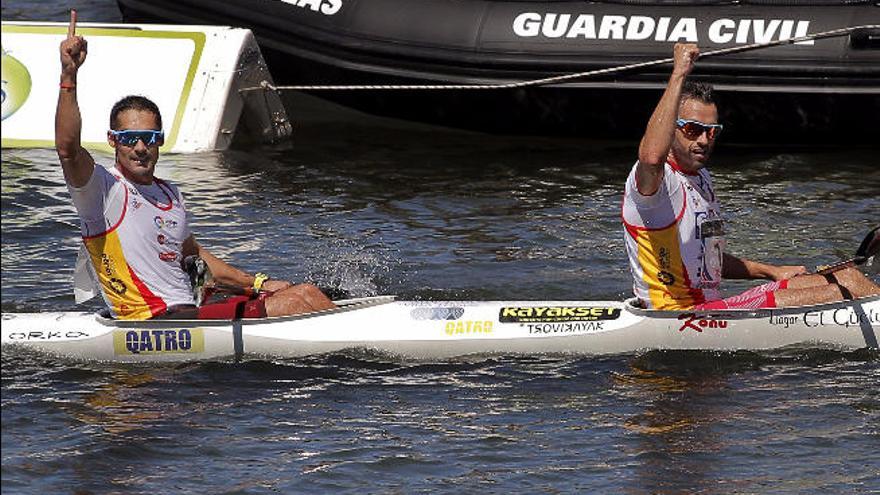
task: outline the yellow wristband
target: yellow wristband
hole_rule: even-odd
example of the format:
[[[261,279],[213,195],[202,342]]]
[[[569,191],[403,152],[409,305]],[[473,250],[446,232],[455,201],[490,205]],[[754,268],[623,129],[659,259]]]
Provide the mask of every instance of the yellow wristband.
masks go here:
[[[263,273],[256,273],[255,278],[253,285],[254,290],[258,292],[262,289],[263,284],[271,278],[267,274]]]

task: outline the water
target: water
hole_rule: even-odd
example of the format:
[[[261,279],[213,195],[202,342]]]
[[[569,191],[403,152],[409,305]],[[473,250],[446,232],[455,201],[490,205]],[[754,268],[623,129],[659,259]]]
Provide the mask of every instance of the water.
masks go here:
[[[655,352],[618,356],[479,356],[443,362],[413,362],[363,351],[293,360],[131,366],[72,362],[30,353],[2,354],[2,486],[4,494],[309,493],[572,493],[868,493],[880,491],[880,391],[880,357],[876,352],[791,349],[764,353]],[[482,136],[370,118],[299,96],[289,99],[297,125],[292,143],[161,159],[158,174],[179,184],[197,220],[194,229],[201,243],[241,268],[342,289],[354,296],[394,293],[405,299],[617,299],[629,294],[629,281],[619,224],[621,186],[634,158],[637,143]],[[828,147],[784,149],[720,146],[712,169],[729,219],[731,250],[749,258],[813,265],[848,257],[879,214],[875,150],[831,143]],[[52,150],[3,150],[2,163],[2,311],[74,310],[70,285],[77,244],[77,221]],[[65,19],[63,2],[4,2],[3,19]],[[116,21],[114,3],[98,0],[79,6],[82,20]]]

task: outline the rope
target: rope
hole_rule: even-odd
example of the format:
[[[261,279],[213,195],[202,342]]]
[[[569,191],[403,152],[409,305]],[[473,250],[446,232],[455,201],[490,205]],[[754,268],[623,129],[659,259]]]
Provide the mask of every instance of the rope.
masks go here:
[[[287,90],[312,91],[321,90],[475,90],[508,89],[545,85],[564,81],[627,71],[675,62],[673,58],[665,58],[645,62],[602,69],[518,82],[497,84],[475,85],[470,84],[448,85],[308,85],[276,86],[264,80],[259,86],[239,89],[240,92],[259,90],[270,90],[274,91]],[[809,41],[813,40],[845,36],[856,30],[867,29],[880,29],[880,24],[847,27],[807,35],[799,37],[727,48],[701,53],[699,58],[711,57]]]

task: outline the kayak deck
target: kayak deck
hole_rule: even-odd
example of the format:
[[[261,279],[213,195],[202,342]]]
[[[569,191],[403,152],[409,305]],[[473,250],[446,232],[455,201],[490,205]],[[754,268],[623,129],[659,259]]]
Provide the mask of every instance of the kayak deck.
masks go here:
[[[175,320],[119,321],[83,312],[3,314],[2,346],[23,346],[77,359],[130,362],[173,361],[236,358],[252,355],[279,357],[297,357],[359,348],[419,359],[442,359],[471,354],[496,353],[532,354],[542,353],[614,354],[656,349],[759,350],[802,344],[851,348],[878,347],[876,330],[880,325],[880,297],[800,308],[696,312],[644,310],[627,301],[397,301],[392,295],[338,301],[337,309],[285,317],[233,320]]]

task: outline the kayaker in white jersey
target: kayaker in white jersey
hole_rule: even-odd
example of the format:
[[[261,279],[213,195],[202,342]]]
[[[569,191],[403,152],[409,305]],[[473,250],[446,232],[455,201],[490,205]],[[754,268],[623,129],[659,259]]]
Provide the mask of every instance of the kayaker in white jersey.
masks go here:
[[[775,266],[745,259],[726,252],[724,222],[709,172],[706,167],[721,129],[712,87],[686,81],[699,55],[697,45],[677,43],[674,48],[674,67],[664,93],[649,121],[640,145],[638,159],[627,179],[622,212],[626,246],[634,282],[634,294],[649,308],[674,310],[689,309],[772,308],[825,303],[880,294],[880,288],[856,269],[849,268],[826,275],[808,274],[804,266]],[[723,298],[720,291],[722,278],[733,279],[765,279],[770,281],[733,297]]]
[[[81,146],[81,118],[77,100],[77,73],[87,56],[87,44],[84,38],[75,35],[76,14],[72,11],[68,36],[60,45],[61,67],[60,89],[56,113],[56,148],[74,204],[80,217],[84,248],[77,263],[78,295],[89,294],[91,281],[103,297],[113,316],[119,319],[181,318],[224,319],[289,315],[333,308],[334,304],[315,286],[271,279],[265,274],[250,275],[218,259],[196,241],[189,229],[185,202],[177,186],[153,176],[164,136],[159,109],[151,100],[140,96],[128,96],[116,103],[111,111],[108,143],[115,151],[115,166],[110,169],[97,165],[90,153]],[[197,256],[206,263],[216,283],[240,289],[239,294],[225,299],[209,300],[199,306],[183,261]]]

